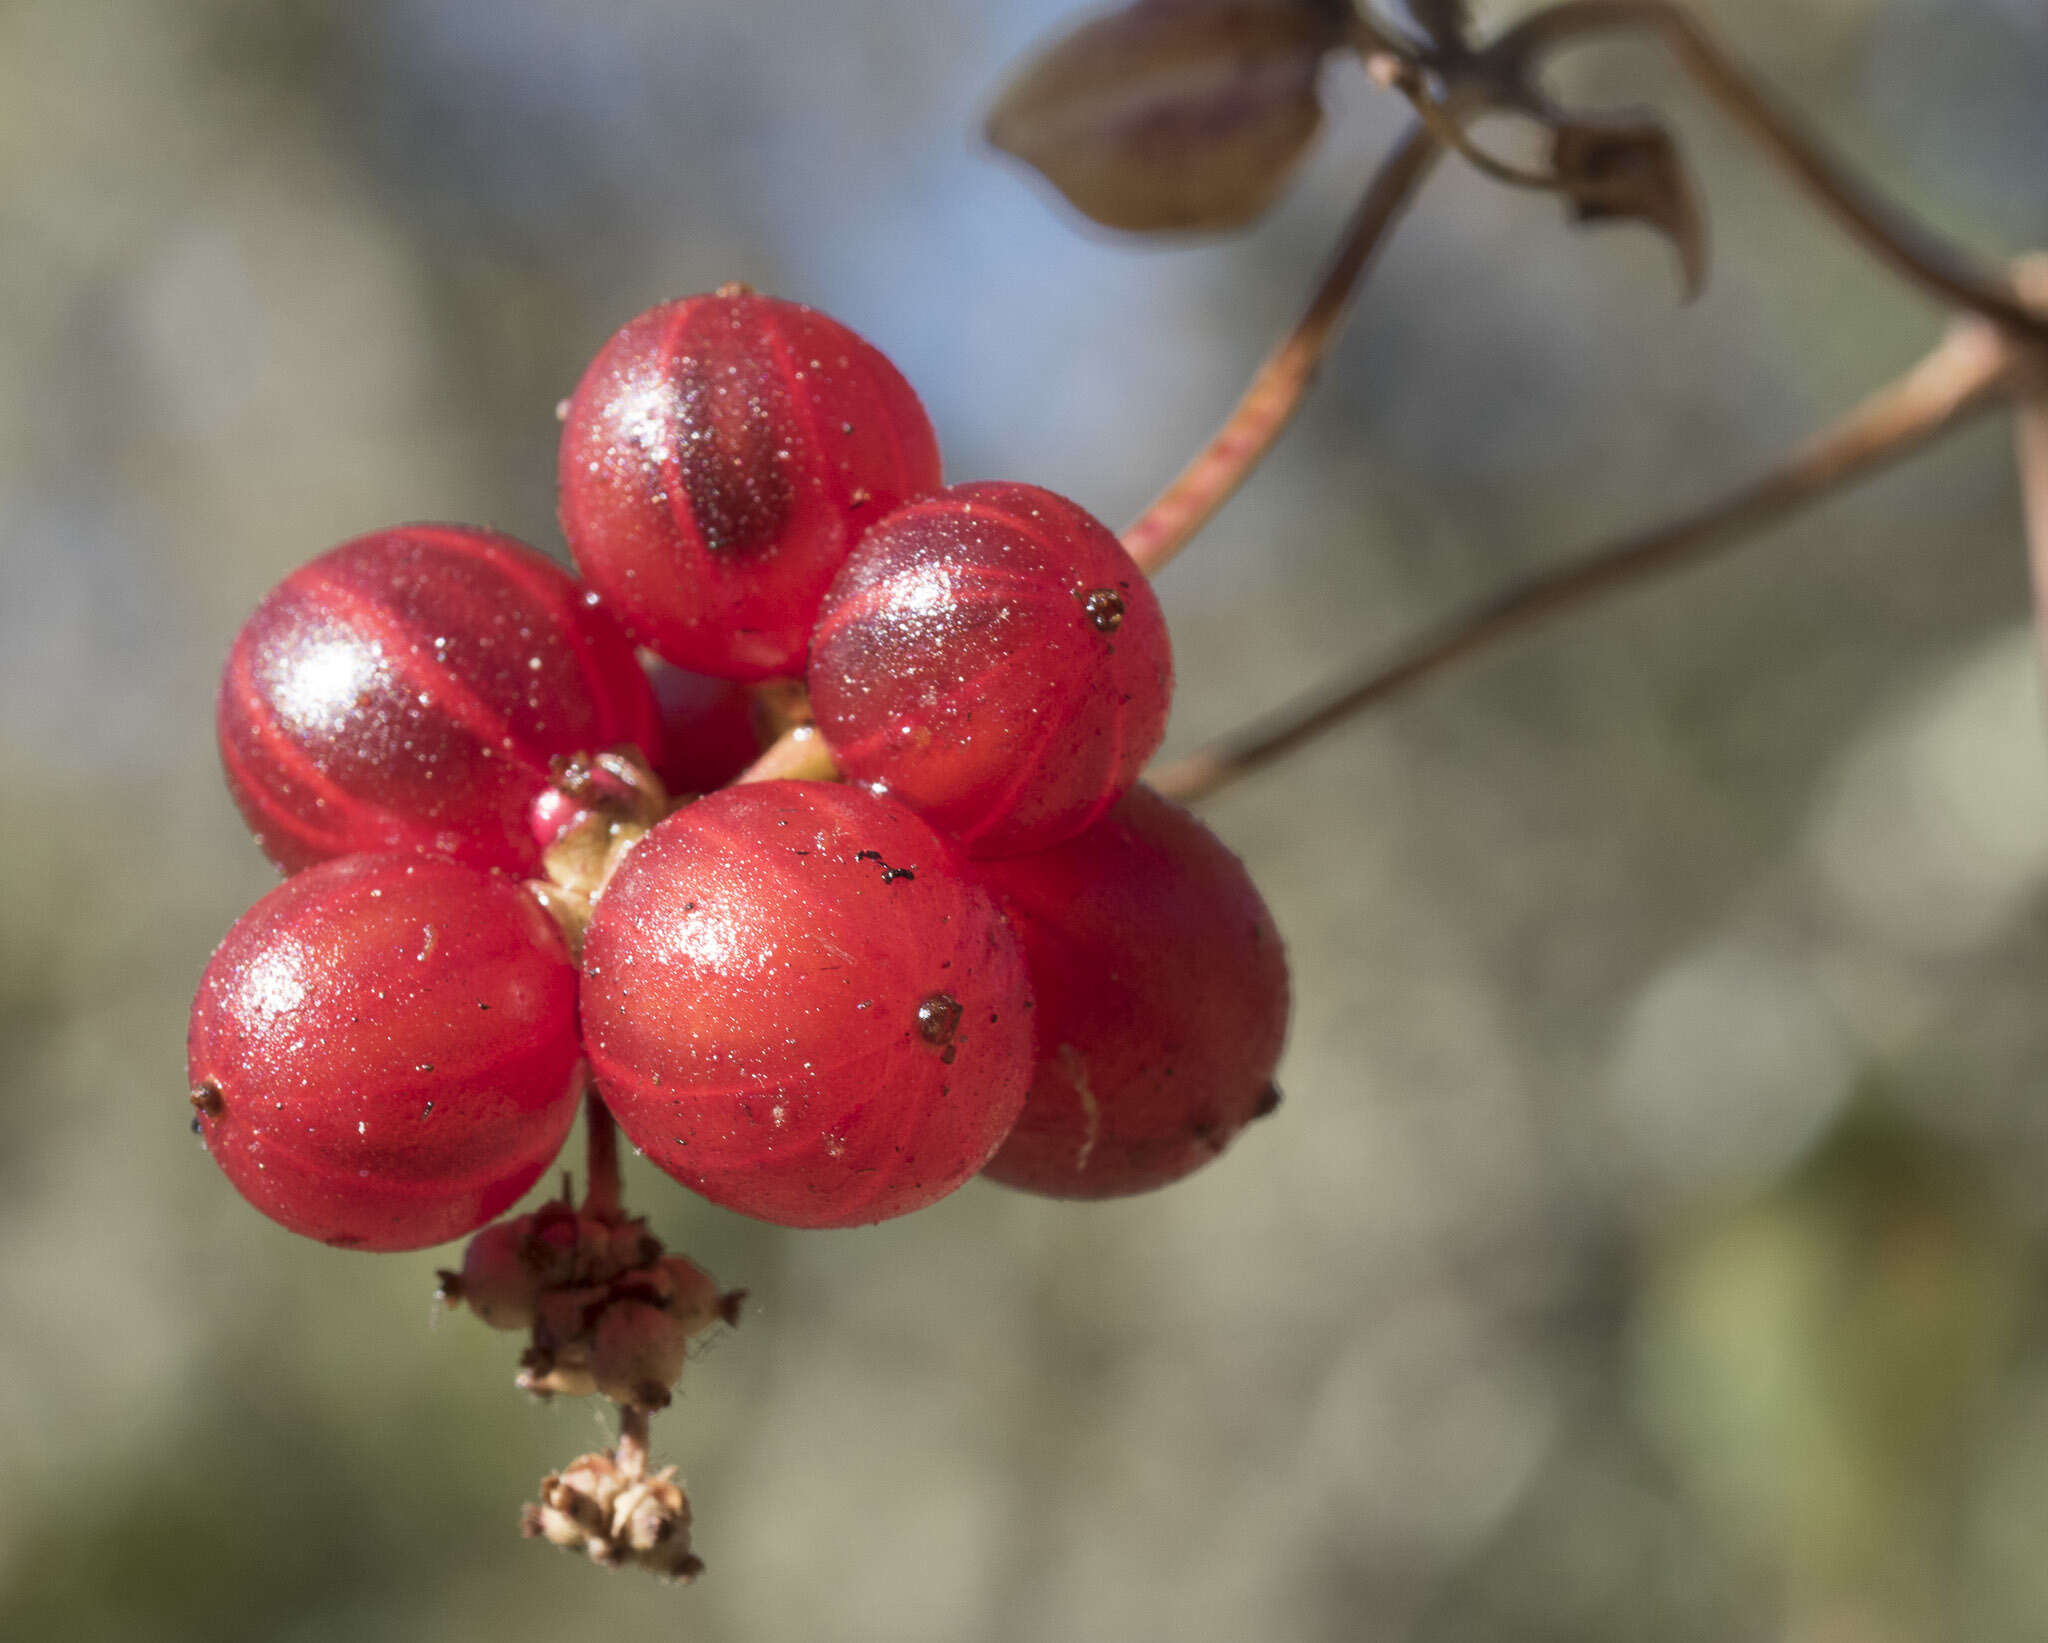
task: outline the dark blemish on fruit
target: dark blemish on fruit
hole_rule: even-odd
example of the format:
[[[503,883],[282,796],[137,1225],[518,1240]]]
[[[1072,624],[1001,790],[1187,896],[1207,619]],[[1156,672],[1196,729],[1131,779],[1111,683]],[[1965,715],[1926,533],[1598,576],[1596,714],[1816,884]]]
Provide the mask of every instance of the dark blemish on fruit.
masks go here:
[[[1283,1095],[1277,1083],[1269,1082],[1264,1089],[1254,1110],[1254,1118],[1263,1118],[1269,1116],[1282,1105]]]
[[[360,1247],[364,1240],[359,1236],[351,1234],[341,1234],[326,1238],[322,1241],[333,1247],[346,1249]]]
[[[942,1052],[940,1057],[942,1064],[950,1066],[954,1063],[957,1055],[957,1046],[949,1045]]]
[[[217,1117],[224,1111],[225,1103],[221,1087],[212,1080],[206,1080],[190,1091],[189,1100],[197,1115]]]
[[[950,1046],[959,1026],[963,1013],[963,1005],[949,993],[941,992],[928,997],[920,1003],[917,1013],[920,1034],[926,1043],[939,1047]],[[943,1059],[950,1063],[950,1051]]]
[[[882,882],[887,884],[902,880],[914,880],[916,870],[910,867],[900,868],[892,868],[886,862],[880,852],[872,850],[857,851],[854,858],[857,861],[873,861],[882,868]]]
[[[1126,608],[1122,595],[1112,588],[1101,588],[1090,591],[1082,599],[1082,607],[1090,622],[1098,631],[1106,634],[1114,632],[1123,624]]]
[[[200,1117],[195,1114],[190,1121],[191,1133],[198,1137],[203,1135],[203,1126]]]

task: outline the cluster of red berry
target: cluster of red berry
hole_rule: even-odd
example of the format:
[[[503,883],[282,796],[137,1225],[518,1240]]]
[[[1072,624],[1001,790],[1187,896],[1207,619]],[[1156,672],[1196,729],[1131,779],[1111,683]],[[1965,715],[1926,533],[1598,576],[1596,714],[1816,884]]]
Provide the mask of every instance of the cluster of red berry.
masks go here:
[[[1030,1191],[1086,1198],[1158,1187],[1200,1165],[1270,1103],[1289,999],[1284,957],[1270,917],[1237,859],[1192,817],[1135,783],[1162,736],[1172,684],[1167,634],[1156,598],[1113,534],[1071,502],[1021,483],[942,487],[936,437],[912,390],[876,349],[813,310],[731,288],[652,309],[610,339],[565,407],[559,476],[562,525],[587,589],[520,542],[465,526],[403,526],[336,547],[276,587],[236,639],[219,694],[219,742],[230,788],[263,849],[290,876],[236,925],[206,968],[190,1024],[192,1097],[210,1153],[250,1203],[293,1230],[347,1248],[413,1249],[469,1233],[504,1213],[545,1171],[573,1122],[583,1064],[627,1138],[671,1176],[718,1204],[789,1226],[868,1223],[926,1206],[979,1172]],[[765,741],[763,702],[819,740],[847,780],[743,780]]]

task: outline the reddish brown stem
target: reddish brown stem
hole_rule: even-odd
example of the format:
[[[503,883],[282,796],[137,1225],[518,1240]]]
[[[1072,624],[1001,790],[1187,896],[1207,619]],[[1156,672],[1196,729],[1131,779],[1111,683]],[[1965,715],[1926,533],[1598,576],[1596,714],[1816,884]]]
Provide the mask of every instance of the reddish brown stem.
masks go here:
[[[594,1082],[586,1072],[585,1109],[587,1183],[583,1214],[600,1220],[615,1221],[622,1217],[622,1195],[617,1127]]]
[[[1390,661],[1153,773],[1148,780],[1164,794],[1184,801],[1202,798],[1287,754],[1374,705],[1539,622],[1689,562],[1920,448],[2011,390],[2023,358],[1995,329],[1979,320],[1958,324],[1931,354],[1753,485],[1669,525],[1629,538],[1515,586],[1444,623]]]
[[[1180,474],[1122,534],[1123,544],[1147,575],[1156,574],[1208,521],[1264,457],[1296,411],[1334,337],[1365,269],[1442,151],[1438,139],[1420,124],[1411,126],[1377,172],[1348,225],[1337,252],[1299,321],[1263,364],[1225,424]]]

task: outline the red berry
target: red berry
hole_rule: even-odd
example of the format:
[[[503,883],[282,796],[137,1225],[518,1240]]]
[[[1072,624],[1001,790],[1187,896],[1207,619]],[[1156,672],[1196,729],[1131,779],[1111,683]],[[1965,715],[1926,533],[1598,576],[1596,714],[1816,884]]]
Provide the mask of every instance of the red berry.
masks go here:
[[[647,671],[662,718],[662,751],[654,769],[672,794],[703,794],[724,786],[753,762],[763,749],[756,733],[752,694],[741,684],[687,671],[656,659]]]
[[[978,1170],[1011,1128],[1033,1061],[1029,992],[1016,942],[986,892],[966,882],[951,848],[911,813],[867,792],[828,784],[773,781],[726,789],[679,810],[632,848],[597,901],[585,941],[582,1002],[586,1048],[605,1099],[632,1143],[676,1179],[723,1206],[788,1226],[842,1226],[874,1222],[919,1208],[954,1190]]]
[[[935,435],[913,391],[883,356],[850,330],[806,307],[731,288],[662,305],[630,321],[600,350],[569,401],[558,466],[561,524],[579,566],[643,642],[677,665],[722,677],[751,680],[799,673],[819,600],[858,534],[904,499],[936,489],[941,475]]]
[[[456,863],[409,855],[349,856],[285,880],[236,924],[209,962],[194,1004],[188,1050],[193,1098],[210,1153],[249,1203],[292,1230],[336,1246],[385,1251],[424,1247],[465,1234],[494,1219],[527,1190],[558,1152],[576,1113],[576,974],[555,924],[517,884]]]
[[[1083,836],[1046,853],[978,864],[977,877],[994,891],[1022,942],[1036,995],[1040,1057],[1022,1117],[985,1172],[1004,1184],[1059,1198],[1096,1198],[1143,1192],[1172,1182],[1216,1156],[1243,1126],[1278,1100],[1271,1079],[1282,1048],[1290,1003],[1284,950],[1269,913],[1240,861],[1194,817],[1140,785],[1110,815]]]
[[[549,786],[552,759],[628,743],[652,748],[660,731],[653,696],[625,634],[570,577],[533,550],[507,537],[467,527],[416,525],[366,535],[324,554],[280,583],[244,626],[229,656],[218,699],[219,745],[230,790],[263,851],[288,872],[347,853],[401,849],[446,855],[478,865],[531,873],[538,861],[529,811]]]
[[[543,851],[555,843],[573,827],[593,814],[590,808],[575,798],[557,788],[552,787],[536,797],[529,809],[529,823],[534,844]]]
[[[814,636],[809,679],[813,711],[843,771],[906,803],[978,857],[1045,849],[1082,831],[1126,793],[1163,737],[1172,689],[1172,662],[1163,615],[1147,582],[1113,535],[1080,507],[1036,486],[982,483],[959,486],[901,508],[867,534],[831,587]]]

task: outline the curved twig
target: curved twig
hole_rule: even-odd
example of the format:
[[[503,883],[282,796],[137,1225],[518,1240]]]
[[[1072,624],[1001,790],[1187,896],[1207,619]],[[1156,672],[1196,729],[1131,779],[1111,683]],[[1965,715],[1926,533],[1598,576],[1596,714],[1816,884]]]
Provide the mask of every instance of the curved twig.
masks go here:
[[[1333,338],[1364,270],[1441,153],[1441,144],[1424,126],[1412,125],[1376,173],[1346,229],[1341,245],[1299,322],[1263,364],[1223,427],[1122,535],[1124,545],[1147,575],[1155,574],[1209,520],[1268,451],[1295,412]]]
[[[1400,86],[1422,123],[1444,144],[1484,176],[1507,187],[1534,192],[1557,192],[1564,183],[1555,171],[1523,168],[1494,154],[1473,139],[1462,120],[1447,103],[1436,100],[1421,84]]]
[[[1371,49],[1368,37],[1359,38],[1366,74],[1384,88],[1398,91],[1407,99],[1418,119],[1444,147],[1460,156],[1486,177],[1510,187],[1539,192],[1555,192],[1563,183],[1555,171],[1526,169],[1498,157],[1478,143],[1467,129],[1462,102],[1479,101],[1468,97],[1438,96],[1432,82],[1433,77],[1422,61],[1389,48]],[[1462,66],[1466,58],[1453,59]]]
[[[1990,325],[1973,320],[1958,324],[1934,351],[1755,483],[1674,523],[1624,540],[1517,585],[1448,620],[1390,660],[1150,774],[1148,779],[1160,792],[1184,801],[1202,798],[1293,751],[1352,716],[1541,621],[1685,564],[1928,444],[2008,392],[2018,380],[2024,356]]]

